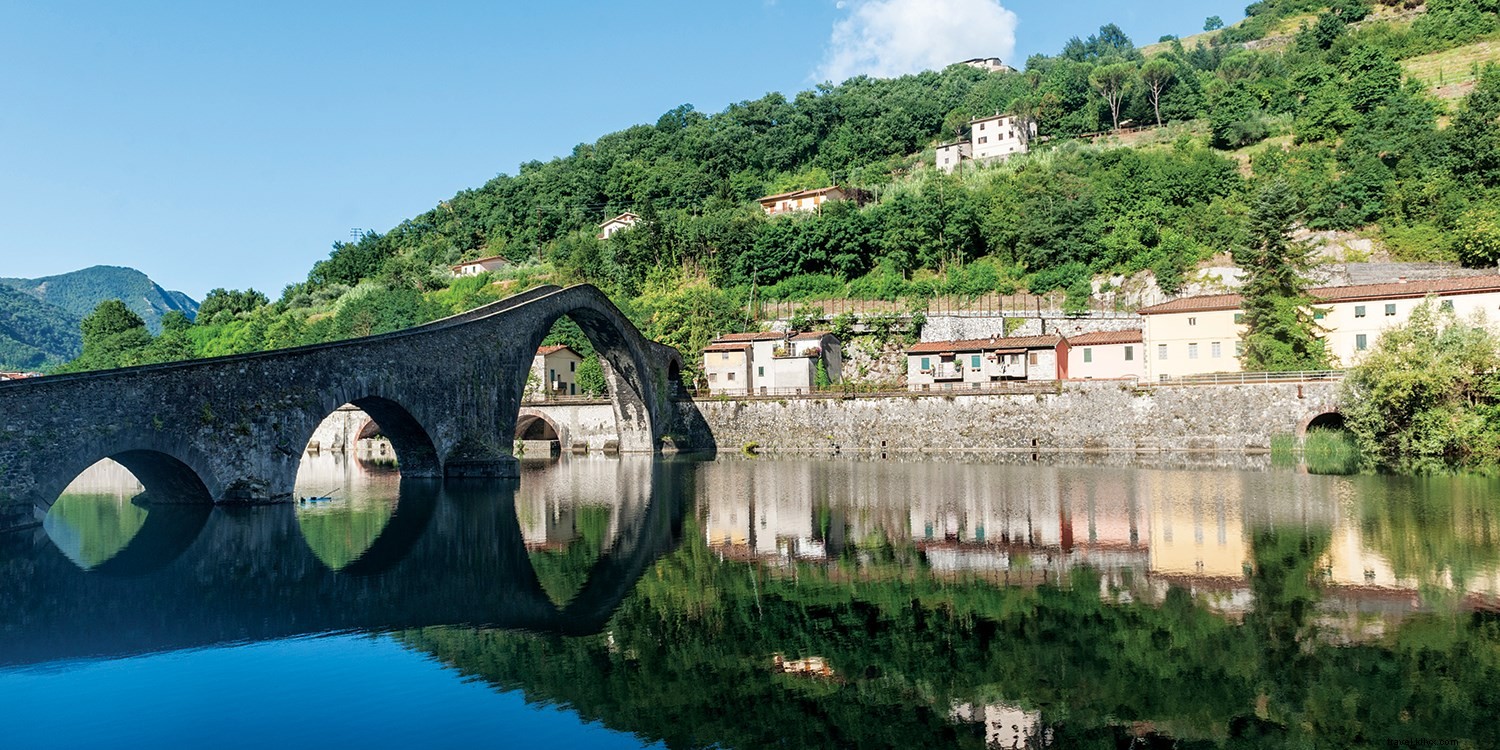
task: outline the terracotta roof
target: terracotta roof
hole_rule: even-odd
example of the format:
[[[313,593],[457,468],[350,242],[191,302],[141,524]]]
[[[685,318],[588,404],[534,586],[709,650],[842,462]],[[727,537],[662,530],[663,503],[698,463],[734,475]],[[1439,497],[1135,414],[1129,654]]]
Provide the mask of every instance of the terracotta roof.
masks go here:
[[[579,354],[566,345],[550,345],[540,347],[536,353],[541,356],[546,356],[554,354],[564,350],[571,352],[576,356]]]
[[[1118,331],[1102,331],[1086,333],[1075,336],[1068,337],[1069,346],[1090,345],[1100,345],[1138,343],[1143,342],[1143,331],[1139,329]]]
[[[1020,349],[1053,348],[1063,341],[1062,337],[1053,335],[1023,337],[925,342],[914,345],[907,349],[908,354],[985,351],[1004,349]]]
[[[705,352],[743,351],[750,346],[750,342],[725,342],[713,343],[707,346],[702,350]]]
[[[1422,297],[1430,294],[1475,293],[1500,291],[1500,275],[1487,274],[1477,276],[1416,280],[1404,282],[1313,288],[1309,293],[1322,300],[1330,302],[1352,301],[1362,299],[1380,299]]]
[[[806,197],[811,197],[833,191],[842,191],[842,187],[834,186],[823,188],[799,190],[778,194],[765,196],[758,199],[758,202],[765,203],[786,199]]]
[[[1197,312],[1240,309],[1242,302],[1242,296],[1238,294],[1219,294],[1215,295],[1204,295],[1182,298],[1142,308],[1137,311],[1141,315],[1187,312]]]
[[[831,332],[827,331],[810,331],[797,334],[791,338],[794,340],[801,341],[810,340],[819,340],[826,336],[832,336]]]
[[[711,344],[716,344],[730,342],[743,342],[773,340],[782,340],[786,338],[785,333],[774,331],[766,331],[764,332],[749,332],[725,334],[714,340]]]
[[[1476,276],[1415,280],[1404,282],[1324,287],[1310,289],[1308,294],[1324,302],[1340,302],[1424,297],[1430,295],[1500,292],[1500,275],[1488,274]],[[1218,294],[1182,298],[1139,309],[1141,315],[1240,309],[1243,297],[1238,294]]]

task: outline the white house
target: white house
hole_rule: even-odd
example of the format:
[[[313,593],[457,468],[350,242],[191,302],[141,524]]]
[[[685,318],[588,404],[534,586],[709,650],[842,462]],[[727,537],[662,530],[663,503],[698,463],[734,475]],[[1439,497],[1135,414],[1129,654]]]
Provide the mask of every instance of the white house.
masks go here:
[[[1142,329],[1092,332],[1068,337],[1068,374],[1071,379],[1109,379],[1128,378],[1145,379],[1146,373]]]
[[[607,239],[617,233],[633,226],[639,221],[639,217],[631,212],[626,212],[607,220],[599,224],[600,232],[599,230],[598,239]]]
[[[458,277],[475,276],[488,271],[495,271],[500,270],[512,264],[501,256],[490,256],[460,263],[450,267],[453,275]]]
[[[828,332],[783,333],[774,331],[727,334],[713,341],[704,350],[704,372],[711,395],[764,395],[808,393],[818,385],[817,370],[821,362],[830,384],[841,382],[841,348],[839,340]]]
[[[809,212],[819,210],[825,202],[846,199],[846,192],[841,188],[834,186],[815,189],[794,191],[761,197],[758,201],[767,215],[772,216],[793,212]]]
[[[1055,335],[926,342],[914,345],[907,350],[908,366],[908,389],[914,391],[972,389],[980,389],[987,383],[1021,380],[1050,381],[1068,378],[1069,341]]]
[[[967,140],[939,145],[936,149],[935,164],[938,169],[946,173],[952,173],[966,159],[972,158],[972,146]]]
[[[1024,132],[1024,127],[1015,116],[997,114],[993,116],[972,120],[970,124],[970,136],[973,158],[980,161],[1005,159],[1017,153],[1026,153],[1029,133]]]
[[[957,63],[988,72],[997,73],[1011,73],[1016,72],[1016,69],[1006,64],[999,57],[990,57],[986,58],[973,58]]]
[[[551,345],[539,348],[533,360],[531,372],[538,385],[535,393],[528,393],[529,396],[546,398],[560,396],[578,396],[576,376],[578,366],[582,363],[583,359],[577,352],[565,345]]]

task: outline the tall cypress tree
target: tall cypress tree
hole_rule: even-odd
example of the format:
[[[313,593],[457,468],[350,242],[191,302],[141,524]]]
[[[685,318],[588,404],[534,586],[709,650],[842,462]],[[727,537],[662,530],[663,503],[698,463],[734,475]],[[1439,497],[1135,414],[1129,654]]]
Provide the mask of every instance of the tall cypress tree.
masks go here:
[[[1278,178],[1259,192],[1250,216],[1250,229],[1253,245],[1245,253],[1240,264],[1247,274],[1243,295],[1244,321],[1247,327],[1241,361],[1246,371],[1285,371],[1326,369],[1329,365],[1325,344],[1318,336],[1305,274],[1310,264],[1308,247],[1291,239],[1291,230],[1298,209],[1290,185]]]

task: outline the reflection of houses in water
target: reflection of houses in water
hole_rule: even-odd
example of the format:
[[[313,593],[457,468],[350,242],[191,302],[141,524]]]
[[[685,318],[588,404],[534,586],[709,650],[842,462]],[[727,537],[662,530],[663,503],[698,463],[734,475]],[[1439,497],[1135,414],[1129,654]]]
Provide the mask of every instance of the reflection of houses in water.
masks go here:
[[[1372,612],[1411,610],[1420,581],[1399,578],[1350,512],[1348,479],[1287,472],[1235,472],[1070,466],[875,462],[724,461],[706,473],[699,493],[707,543],[723,555],[740,558],[819,560],[843,555],[849,543],[857,547],[878,540],[914,543],[935,575],[978,576],[1006,584],[1063,583],[1074,568],[1087,567],[1099,572],[1101,593],[1159,601],[1171,586],[1182,586],[1214,610],[1236,617],[1251,608],[1252,538],[1262,530],[1331,535],[1321,564],[1327,609]],[[1467,591],[1500,592],[1500,571],[1486,570],[1464,582]],[[1436,584],[1452,585],[1446,573]]]
[[[647,484],[647,478],[638,474],[642,469],[649,471],[649,465],[603,457],[570,457],[563,461],[524,470],[519,490],[515,497],[516,514],[526,546],[532,550],[562,548],[580,536],[585,514],[596,512],[608,515],[603,537],[606,543],[620,535],[622,515],[645,507],[647,498],[636,496]]]
[[[1025,710],[1018,706],[1002,703],[984,705],[960,704],[953,709],[951,716],[956,722],[983,725],[986,747],[1001,750],[1022,750],[1028,748],[1043,748],[1052,746],[1052,733],[1050,728],[1043,726],[1041,712]]]
[[[144,488],[132,473],[119,463],[109,459],[102,459],[75,477],[62,493],[66,495],[84,494],[99,495],[113,495],[120,500],[127,500],[143,492]]]

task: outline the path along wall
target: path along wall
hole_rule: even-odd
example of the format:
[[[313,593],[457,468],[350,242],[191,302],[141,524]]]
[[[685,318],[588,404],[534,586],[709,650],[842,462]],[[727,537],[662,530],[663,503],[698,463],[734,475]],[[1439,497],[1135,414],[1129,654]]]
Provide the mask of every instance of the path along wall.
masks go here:
[[[721,452],[736,451],[753,442],[761,452],[819,454],[862,452],[923,453],[1005,451],[1268,451],[1272,435],[1301,433],[1313,416],[1338,410],[1338,382],[1138,388],[1121,380],[1064,383],[1057,392],[1039,395],[916,395],[884,398],[724,399],[705,399],[697,402]]]

